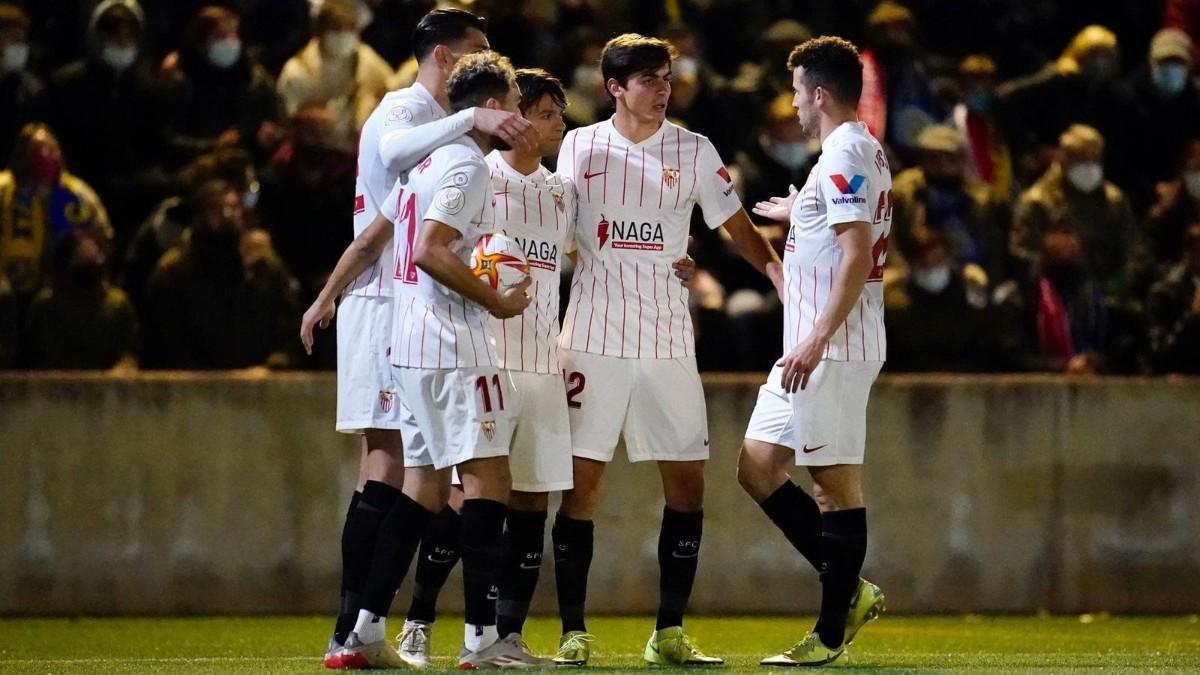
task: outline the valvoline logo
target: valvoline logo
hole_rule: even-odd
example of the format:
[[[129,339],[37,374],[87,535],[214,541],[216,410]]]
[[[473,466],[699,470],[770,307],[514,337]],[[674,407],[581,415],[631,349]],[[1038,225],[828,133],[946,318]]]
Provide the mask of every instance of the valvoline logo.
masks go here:
[[[855,175],[848,181],[843,174],[831,174],[830,179],[836,188],[844,195],[851,195],[856,194],[866,180],[864,175]]]

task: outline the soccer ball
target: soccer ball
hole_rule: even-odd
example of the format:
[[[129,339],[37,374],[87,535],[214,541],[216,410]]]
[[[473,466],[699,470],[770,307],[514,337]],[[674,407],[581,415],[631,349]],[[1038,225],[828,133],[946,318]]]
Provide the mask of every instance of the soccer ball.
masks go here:
[[[494,289],[502,290],[507,289],[523,281],[529,274],[529,267],[526,256],[518,242],[507,235],[498,233],[483,235],[474,245],[470,259],[470,267],[473,274]]]

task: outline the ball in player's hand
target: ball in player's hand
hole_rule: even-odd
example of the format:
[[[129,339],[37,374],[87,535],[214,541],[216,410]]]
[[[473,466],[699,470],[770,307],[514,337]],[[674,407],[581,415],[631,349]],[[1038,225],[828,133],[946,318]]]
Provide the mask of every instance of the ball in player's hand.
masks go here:
[[[529,264],[522,248],[516,240],[504,234],[496,233],[483,235],[476,243],[470,257],[471,272],[494,289],[505,290],[523,281],[529,274]]]

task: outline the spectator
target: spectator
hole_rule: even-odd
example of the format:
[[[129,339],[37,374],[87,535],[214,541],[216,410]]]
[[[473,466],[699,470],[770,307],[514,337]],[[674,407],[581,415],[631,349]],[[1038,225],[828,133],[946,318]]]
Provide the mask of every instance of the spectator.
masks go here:
[[[42,286],[52,261],[53,241],[68,232],[77,229],[93,231],[103,242],[112,238],[106,210],[92,189],[66,169],[58,140],[44,124],[28,124],[18,134],[8,170],[0,172],[0,274],[6,275],[20,297],[27,300]]]
[[[0,274],[0,370],[12,368],[16,364],[19,347],[19,315],[16,295],[4,274]]]
[[[1071,123],[1082,123],[1095,127],[1110,142],[1105,164],[1107,174],[1120,184],[1132,174],[1130,144],[1126,139],[1136,120],[1134,105],[1119,77],[1119,56],[1117,39],[1114,33],[1103,26],[1093,25],[1085,28],[1076,35],[1057,60],[1037,73],[1001,85],[996,92],[1004,127],[1017,156],[1019,182],[1023,184],[1042,173],[1052,160],[1055,140]]]
[[[282,111],[274,86],[267,72],[247,56],[239,36],[239,17],[228,9],[212,6],[203,9],[189,22],[181,50],[168,56],[164,64],[167,131],[167,141],[176,165],[182,164],[216,148],[240,145],[252,151],[256,157],[265,158],[282,137],[282,131],[278,125]]]
[[[1164,26],[1168,28],[1176,28],[1188,35],[1192,43],[1192,57],[1193,63],[1200,58],[1200,43],[1200,3],[1196,0],[1166,0],[1164,11]]]
[[[29,40],[30,18],[24,10],[12,4],[0,3],[0,159],[11,156],[16,135],[23,126],[43,116],[43,84],[32,72],[29,66],[30,45]]]
[[[1164,29],[1155,35],[1150,46],[1148,67],[1135,74],[1130,85],[1139,108],[1138,124],[1128,130],[1135,138],[1137,178],[1132,185],[1137,203],[1144,205],[1150,200],[1155,183],[1173,179],[1177,165],[1179,149],[1190,139],[1200,135],[1200,92],[1192,80],[1192,44],[1187,35],[1176,29]],[[1178,247],[1178,236],[1171,239],[1172,247]]]
[[[92,13],[87,36],[87,57],[62,68],[51,77],[47,92],[49,122],[59,137],[76,173],[95,187],[107,206],[116,230],[116,250],[122,250],[132,234],[132,226],[146,216],[147,205],[162,197],[167,188],[167,177],[160,167],[159,139],[153,131],[161,128],[159,92],[144,54],[144,14],[136,0],[103,0]]]
[[[105,369],[128,370],[136,368],[137,319],[133,307],[123,291],[110,285],[106,277],[103,245],[89,232],[71,231],[61,237],[55,248],[53,284],[40,292],[30,307],[25,342],[28,363],[31,368],[54,369]]]
[[[293,116],[304,106],[312,104],[324,105],[333,111],[335,135],[332,142],[339,147],[353,151],[359,130],[387,90],[394,73],[390,66],[370,47],[360,42],[356,24],[357,18],[355,7],[346,0],[325,0],[316,16],[313,25],[315,35],[304,48],[285,64],[279,80],[278,89],[288,116]]]
[[[249,226],[258,221],[255,215],[260,188],[250,157],[246,152],[234,149],[225,149],[201,157],[181,171],[178,178],[179,194],[164,199],[141,225],[128,247],[122,268],[121,285],[129,294],[138,308],[144,310],[144,288],[162,255],[180,242],[191,220],[191,210],[199,187],[211,179],[220,179],[230,184],[242,195],[243,217]]]
[[[1173,180],[1159,185],[1157,191],[1157,200],[1149,211],[1143,234],[1144,241],[1143,245],[1153,266],[1171,266],[1178,261],[1179,243],[1191,225],[1200,221],[1200,136],[1183,143],[1182,159],[1175,163],[1177,170]]]
[[[924,127],[944,117],[928,74],[927,56],[917,44],[915,18],[908,8],[891,0],[884,0],[868,16],[868,47],[862,52],[863,70],[863,89],[859,106],[860,116],[875,137],[884,141],[904,159],[910,159],[915,149],[917,136]]]
[[[260,230],[245,231],[241,192],[222,180],[209,180],[198,191],[189,233],[160,260],[146,287],[146,333],[143,352],[148,367],[182,369],[280,368],[289,365],[297,309],[296,286],[270,245],[268,236]]]
[[[898,371],[914,371],[975,372],[996,368],[995,338],[987,308],[987,288],[985,276],[978,266],[956,261],[954,242],[938,231],[927,231],[916,239],[909,257],[910,268],[887,287],[885,294],[888,368]]]
[[[1094,128],[1074,124],[1060,137],[1060,157],[1032,187],[1021,195],[1016,207],[1010,239],[1010,252],[1016,258],[1030,264],[1034,259],[1043,234],[1053,228],[1074,230],[1080,234],[1088,275],[1099,282],[1109,295],[1123,291],[1123,276],[1134,231],[1134,221],[1131,208],[1122,190],[1104,179],[1103,159],[1106,141]]]
[[[1074,374],[1091,374],[1099,372],[1104,366],[1103,354],[1108,334],[1107,328],[1108,318],[1100,283],[1089,272],[1086,262],[1083,240],[1078,229],[1055,224],[1040,232],[1036,260],[1028,274],[997,288],[994,299],[1001,317],[1000,338],[1008,366],[1016,369]]]
[[[355,156],[335,146],[335,117],[326,107],[308,106],[301,109],[293,120],[291,138],[283,145],[270,165],[265,169],[262,180],[261,219],[268,229],[283,261],[300,282],[302,306],[307,306],[323,286],[328,275],[352,238],[352,229],[346,221],[346,206],[355,189]]]
[[[1183,260],[1168,270],[1153,287],[1148,302],[1152,362],[1158,372],[1200,374],[1200,223],[1189,228],[1184,238]]]
[[[986,187],[966,177],[965,141],[957,130],[950,126],[935,125],[926,128],[918,135],[919,165],[897,173],[893,185],[894,208],[891,238],[902,261],[915,254],[917,243],[933,232],[943,235],[948,243],[953,261],[959,265],[973,264],[985,273],[983,284],[997,283],[1007,277],[1006,226],[1009,212]]]
[[[985,55],[974,54],[963,59],[957,70],[963,89],[962,101],[953,108],[952,117],[953,123],[966,140],[968,175],[974,180],[988,186],[995,197],[1002,202],[1009,203],[1013,196],[1014,180],[1011,150],[1001,128],[995,112],[994,100],[996,67],[991,58]]]
[[[755,126],[762,130],[754,143],[734,155],[733,166],[739,179],[738,191],[745,203],[750,205],[784,193],[789,185],[800,187],[804,184],[820,149],[819,144],[806,137],[797,121],[791,94],[782,93],[771,102],[761,123]]]

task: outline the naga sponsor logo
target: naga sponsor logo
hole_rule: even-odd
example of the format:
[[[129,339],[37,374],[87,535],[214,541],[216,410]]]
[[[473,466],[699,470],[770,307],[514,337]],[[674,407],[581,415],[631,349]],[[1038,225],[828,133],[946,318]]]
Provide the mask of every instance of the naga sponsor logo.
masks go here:
[[[559,257],[559,249],[557,243],[531,238],[513,236],[513,240],[518,243],[525,255],[530,267],[552,271],[556,271]]]
[[[663,251],[665,240],[661,223],[640,222],[617,220],[609,221],[602,215],[597,227],[598,248],[603,249],[606,243],[611,240],[611,249],[619,249],[653,251]]]

